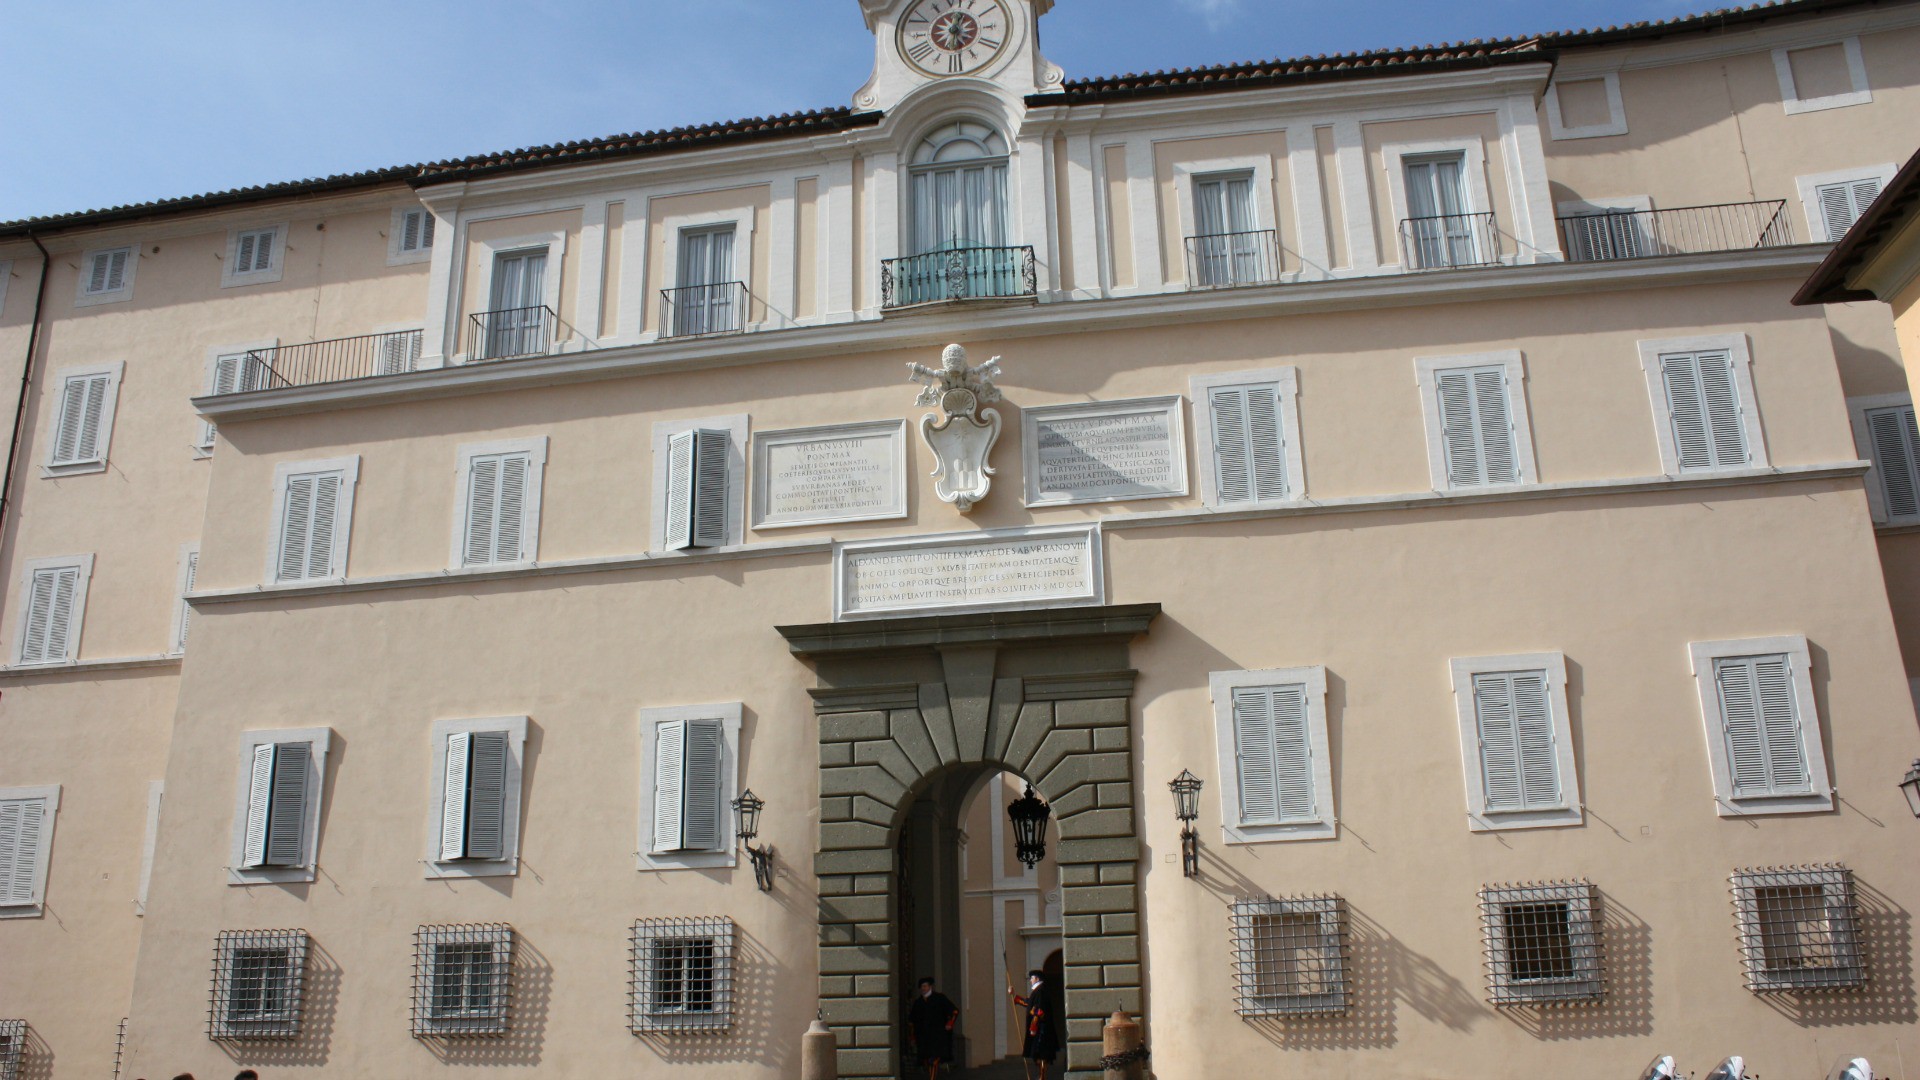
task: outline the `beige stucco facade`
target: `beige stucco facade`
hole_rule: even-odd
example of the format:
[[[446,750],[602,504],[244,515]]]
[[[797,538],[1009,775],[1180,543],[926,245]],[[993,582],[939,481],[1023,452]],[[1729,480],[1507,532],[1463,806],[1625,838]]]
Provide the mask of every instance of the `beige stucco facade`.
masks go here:
[[[1662,1052],[1699,1074],[1732,1053],[1766,1076],[1816,1075],[1844,1052],[1900,1077],[1915,1043],[1915,823],[1895,785],[1916,741],[1909,677],[1920,676],[1920,533],[1875,519],[1849,401],[1905,391],[1917,298],[1806,309],[1788,301],[1829,244],[1804,194],[1909,156],[1920,89],[1920,4],[1788,5],[1770,18],[1519,47],[1497,60],[1410,58],[1365,77],[1250,77],[1230,92],[1150,92],[1053,78],[1032,34],[1049,5],[1007,0],[1019,34],[975,75],[919,78],[892,51],[904,4],[865,0],[879,59],[855,110],[802,130],[722,130],[533,164],[483,161],[301,193],[0,231],[0,358],[31,363],[0,546],[0,793],[59,784],[43,903],[0,917],[0,1018],[27,1020],[26,1077],[285,1075],[799,1075],[799,1035],[820,1011],[842,1040],[842,1076],[895,1075],[905,994],[902,911],[952,910],[961,943],[950,960],[917,951],[960,1004],[970,1065],[1019,1049],[1002,975],[1063,953],[1068,1072],[1095,1076],[1100,1021],[1118,1006],[1143,1019],[1156,1076],[1176,1080],[1246,1070],[1407,1078],[1558,1075],[1626,1078]],[[1098,589],[1057,609],[1061,627],[1103,611],[1132,629],[1025,631],[1047,603],[892,612],[868,644],[835,598],[846,544],[1096,526]],[[1715,729],[1690,646],[1804,638],[1812,769],[1838,794],[1794,812],[1715,791]],[[1455,661],[1550,654],[1565,666],[1566,821],[1519,829],[1469,804],[1477,770],[1456,703]],[[958,118],[1004,138],[1006,239],[1034,259],[984,297],[905,303],[936,276],[911,263],[916,152]],[[1325,678],[1320,834],[1246,834],[1221,764],[1236,759],[1215,676],[1303,668]],[[1822,864],[1851,870],[1865,985],[1781,994],[1748,990],[1728,885],[1736,869]],[[679,867],[652,857],[654,709],[738,709],[724,770],[764,799],[774,887],[764,893],[730,838]],[[1554,1008],[1491,1005],[1479,891],[1496,883],[1582,880],[1597,890],[1603,996]],[[1177,482],[1137,497],[1030,501],[1033,409],[1171,398]],[[1235,902],[1296,895],[1344,899],[1349,1004],[1316,1018],[1247,1015],[1229,925]],[[759,438],[800,428],[900,422],[901,512],[765,524]],[[446,746],[436,723],[525,717],[512,855],[470,877],[439,866]],[[732,1005],[724,1031],[633,1032],[634,921],[683,916],[732,920]],[[947,342],[1002,365],[991,491],[966,515],[939,495],[905,366],[936,365]],[[415,1037],[415,930],[450,923],[512,926],[512,1013],[497,1038]],[[248,732],[327,732],[305,861],[274,883],[241,872]],[[221,932],[297,928],[310,940],[298,1034],[280,1040],[208,1037]],[[1238,504],[1220,497],[1208,387],[1285,369],[1286,497]],[[1678,349],[1739,356],[1746,461],[1681,469],[1657,365]],[[1502,366],[1518,482],[1452,482],[1431,379],[1449,364]],[[667,434],[690,426],[731,432],[724,542],[665,551]],[[1272,274],[1228,287],[1190,259],[1198,176],[1249,177],[1250,224],[1277,234]],[[469,456],[538,445],[523,557],[467,564]],[[1459,160],[1464,204],[1501,238],[1438,270],[1408,266],[1410,162]],[[501,255],[546,248],[541,298],[558,331],[510,360],[475,350]],[[286,479],[322,463],[345,476],[331,570],[285,576]],[[686,276],[682,230],[731,227],[742,303],[694,334],[667,314],[663,291],[735,284]],[[69,653],[37,664],[23,651],[40,560],[92,555]],[[100,464],[58,464],[65,373],[122,364]],[[915,896],[889,860],[928,799],[952,830],[942,897]],[[1048,859],[1031,873],[1013,859],[1003,806],[1030,782],[1059,807]],[[220,356],[312,372],[303,344],[360,338],[317,377],[215,389]],[[1575,202],[1632,212],[1625,250],[1568,249]],[[1199,874],[1186,877],[1168,781],[1185,769],[1201,777]],[[275,281],[230,282],[239,234],[282,226]],[[87,292],[94,252],[130,249],[124,298]],[[1011,704],[1038,747],[989,726],[969,753],[964,715]],[[406,214],[432,215],[432,242],[402,251]],[[380,343],[418,331],[418,348],[387,370]]]

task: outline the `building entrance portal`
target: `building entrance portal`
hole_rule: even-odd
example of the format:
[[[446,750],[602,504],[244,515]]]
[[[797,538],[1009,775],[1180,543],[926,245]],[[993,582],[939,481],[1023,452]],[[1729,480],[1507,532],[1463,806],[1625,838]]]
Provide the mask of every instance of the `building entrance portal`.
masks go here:
[[[1117,1010],[1143,1014],[1137,891],[1141,847],[1137,832],[1129,643],[1146,632],[1160,607],[1149,604],[872,620],[779,628],[796,655],[814,664],[820,680],[814,696],[820,731],[819,954],[821,1014],[840,1037],[839,1075],[847,1079],[903,1076],[905,1007],[918,966],[934,965],[935,978],[967,986],[974,974],[959,928],[967,919],[957,854],[965,810],[979,818],[982,787],[992,792],[994,819],[1005,816],[1006,773],[1028,782],[1053,807],[1048,848],[1057,869],[1066,1048],[1053,1076],[1095,1077],[1104,1020]],[[1023,935],[1008,931],[1007,966]]]

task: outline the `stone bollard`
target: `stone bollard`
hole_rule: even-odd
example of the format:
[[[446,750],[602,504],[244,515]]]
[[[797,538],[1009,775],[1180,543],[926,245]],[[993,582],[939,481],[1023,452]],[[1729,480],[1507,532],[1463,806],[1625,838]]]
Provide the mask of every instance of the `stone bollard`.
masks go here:
[[[1143,1032],[1140,1024],[1118,1009],[1106,1023],[1103,1030],[1103,1043],[1104,1063],[1112,1063],[1104,1070],[1104,1080],[1144,1080],[1146,1056],[1144,1051]]]
[[[837,1049],[835,1035],[822,1020],[816,1018],[802,1038],[802,1080],[837,1080]]]

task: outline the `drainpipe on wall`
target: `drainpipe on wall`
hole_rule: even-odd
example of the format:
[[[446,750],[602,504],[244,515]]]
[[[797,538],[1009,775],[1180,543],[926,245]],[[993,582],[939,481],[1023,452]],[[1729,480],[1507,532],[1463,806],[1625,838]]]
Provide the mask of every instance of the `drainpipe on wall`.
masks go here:
[[[51,260],[49,252],[34,234],[28,232],[27,237],[41,253],[43,261],[23,367],[20,387],[9,446],[4,477],[0,477],[0,534],[4,534],[11,507],[11,493],[33,368],[33,361],[41,324]]]

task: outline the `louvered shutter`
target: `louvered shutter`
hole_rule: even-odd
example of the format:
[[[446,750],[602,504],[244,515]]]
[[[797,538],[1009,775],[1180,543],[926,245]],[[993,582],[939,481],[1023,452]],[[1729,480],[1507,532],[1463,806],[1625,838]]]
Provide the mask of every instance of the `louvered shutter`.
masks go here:
[[[1485,482],[1491,484],[1512,483],[1518,480],[1515,434],[1511,420],[1505,371],[1498,369],[1482,369],[1473,373],[1474,402],[1485,472]]]
[[[1281,807],[1276,762],[1274,700],[1265,688],[1238,688],[1233,691],[1232,701],[1240,799],[1241,823],[1246,824],[1272,824],[1280,821]]]
[[[464,561],[467,566],[492,562],[498,518],[500,459],[496,454],[472,457],[469,464],[467,517]]]
[[[693,547],[717,547],[726,545],[729,495],[728,472],[728,432],[714,430],[695,431],[695,456],[694,469],[695,491],[693,511]]]
[[[0,801],[0,905],[28,905],[40,902],[41,894],[37,886],[37,872],[43,840],[47,803],[42,798]]]
[[[1486,810],[1494,811],[1548,808],[1561,804],[1553,719],[1548,694],[1548,681],[1544,672],[1485,673],[1474,676],[1473,686]]]
[[[1920,516],[1920,430],[1916,430],[1915,409],[1910,405],[1868,410],[1865,416],[1878,485],[1883,495],[1886,515],[1890,522],[1907,521]]]
[[[654,827],[653,848],[655,852],[672,852],[682,850],[684,811],[684,777],[688,724],[684,721],[664,721],[657,725],[654,765]]]
[[[1272,383],[1238,387],[1218,387],[1210,392],[1215,444],[1216,483],[1220,503],[1285,499],[1288,495],[1285,450],[1285,433],[1281,425],[1278,387]]]
[[[247,273],[252,271],[256,242],[256,233],[244,233],[238,236],[236,262],[234,273],[239,274]]]
[[[414,252],[430,248],[433,240],[434,218],[430,213],[422,209],[404,211],[402,218],[402,233],[399,247],[402,252]]]
[[[29,593],[25,640],[22,644],[21,657],[23,663],[62,662],[70,657],[74,609],[80,574],[80,568],[68,566],[34,570]]]
[[[1466,370],[1439,372],[1436,376],[1437,394],[1441,416],[1443,448],[1449,485],[1453,487],[1477,486],[1485,482],[1485,470],[1481,457],[1480,439],[1475,413],[1475,391],[1471,372]]]
[[[1560,805],[1561,799],[1553,718],[1549,700],[1548,681],[1545,672],[1526,672],[1509,675],[1518,739],[1518,760],[1523,789],[1523,805],[1528,808],[1546,808]]]
[[[379,343],[379,375],[397,374],[416,370],[422,335],[418,332],[409,331],[389,334],[382,337]]]
[[[1737,467],[1747,464],[1750,456],[1742,419],[1743,407],[1730,353],[1723,351],[1670,355],[1661,357],[1662,378],[1666,391],[1675,450],[1680,471]]]
[[[692,851],[718,850],[721,846],[722,767],[724,754],[724,740],[720,722],[712,720],[687,721],[685,741],[684,809],[682,817],[682,849]]]
[[[108,284],[113,253],[97,253],[92,258],[89,270],[89,277],[86,292],[91,293],[100,293],[110,291]]]
[[[185,595],[191,593],[194,589],[197,577],[197,564],[199,553],[196,549],[187,553],[177,635],[177,648],[184,651],[188,638],[192,615],[192,609],[185,599]]]
[[[497,513],[497,524],[493,555],[495,562],[515,562],[532,555],[525,547],[526,488],[531,462],[528,454],[510,454],[501,459]]]
[[[130,253],[127,249],[107,253],[106,291],[117,291],[125,287],[125,276]]]
[[[457,733],[449,736],[443,785],[443,804],[441,830],[441,860],[454,862],[467,856],[468,778],[471,765],[473,737],[471,733]]]
[[[266,838],[266,864],[274,866],[300,866],[304,864],[303,845],[312,748],[306,743],[288,743],[268,747],[272,755],[272,786]]]
[[[664,548],[668,550],[682,550],[693,546],[693,500],[695,453],[695,431],[673,434],[669,439],[668,462],[666,473]]]
[[[111,376],[103,374],[75,376],[65,380],[55,439],[55,449],[52,464],[57,465],[93,462],[100,459],[100,433]]]
[[[287,481],[279,563],[280,581],[328,577],[333,574],[338,504],[344,477],[339,472],[290,476]]]
[[[471,754],[467,777],[468,791],[467,807],[466,856],[473,859],[502,859],[505,851],[505,827],[509,747],[507,732],[475,732],[470,739]]]
[[[1297,685],[1270,688],[1267,692],[1272,700],[1275,787],[1279,816],[1282,821],[1313,817],[1315,809],[1312,750],[1308,726],[1308,705],[1304,687]]]
[[[1879,195],[1882,184],[1878,177],[1818,186],[1816,191],[1821,217],[1825,225],[1828,241],[1838,242]]]
[[[1794,695],[1791,669],[1787,656],[1771,656],[1716,659],[1715,674],[1729,765],[1736,796],[1789,794],[1809,789],[1810,780]]]
[[[254,747],[251,765],[246,826],[244,836],[244,865],[250,869],[268,865],[269,828],[273,798],[273,777],[275,762],[275,748],[273,744],[261,744]]]

